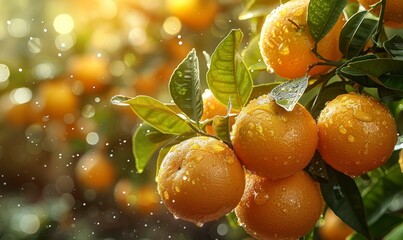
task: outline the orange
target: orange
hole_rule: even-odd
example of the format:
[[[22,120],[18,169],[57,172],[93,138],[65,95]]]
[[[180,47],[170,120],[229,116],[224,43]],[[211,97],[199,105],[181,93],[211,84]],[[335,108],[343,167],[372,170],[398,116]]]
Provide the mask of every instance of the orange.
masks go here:
[[[70,59],[67,64],[67,70],[70,75],[81,83],[85,92],[90,93],[96,93],[104,89],[110,80],[111,76],[109,71],[109,67],[108,62],[104,59],[95,55],[87,54],[88,55],[75,56]]]
[[[318,125],[319,143],[318,148],[321,155],[327,163],[337,170],[351,176],[357,176],[372,170],[384,164],[388,159],[392,153],[397,140],[397,128],[394,120],[391,114],[387,108],[375,99],[367,96],[352,93],[350,94],[343,94],[338,96],[327,104],[320,114],[317,125]]]
[[[220,9],[220,7],[217,0],[168,0],[164,2],[168,13],[176,17],[185,25],[191,29],[197,31],[202,31],[206,29],[211,26],[214,22],[217,15]]]
[[[85,153],[76,164],[75,170],[75,174],[80,185],[86,188],[90,188],[96,191],[105,191],[110,189],[114,183],[116,174],[116,170],[113,164],[111,163],[103,152],[96,150]]]
[[[32,105],[31,101],[26,103],[20,104],[12,104],[12,105],[4,114],[4,118],[7,122],[8,123],[14,126],[20,127],[24,127],[27,126],[33,122],[33,118],[35,118],[36,117],[32,116],[34,113],[32,109]]]
[[[61,79],[62,80],[49,80],[40,84],[38,88],[37,99],[35,99],[36,104],[34,108],[39,107],[35,110],[39,110],[40,116],[59,119],[63,120],[67,114],[77,115],[79,104],[79,100],[77,96],[72,92],[71,84]]]
[[[385,11],[384,20],[387,20],[399,23],[403,23],[403,6],[401,0],[387,0],[386,5]],[[380,1],[378,0],[358,0],[358,1],[361,5],[367,9],[369,9],[371,4],[372,5],[376,3]],[[371,12],[377,16],[380,14],[380,5]]]
[[[123,211],[134,214],[139,213],[145,215],[147,215],[156,210],[158,210],[159,205],[159,197],[157,191],[155,187],[148,184],[141,186],[137,186],[129,179],[124,178],[119,180],[115,186],[114,191],[114,197],[117,204]]]
[[[403,149],[401,150],[400,150],[398,163],[399,163],[401,171],[402,173],[403,171]]]
[[[217,219],[233,210],[241,199],[244,190],[245,182],[244,170],[232,150],[224,143],[214,138],[204,136],[191,138],[173,146],[162,162],[157,177],[158,187],[158,191],[164,204],[174,216],[201,226],[203,223]]]
[[[305,235],[314,227],[322,212],[324,205],[319,185],[309,175],[302,170],[289,177],[275,180],[251,174],[246,175],[246,183],[245,192],[239,204],[235,210],[240,225],[251,235],[257,239],[297,239]]]
[[[351,228],[340,219],[331,209],[327,209],[324,219],[324,223],[319,229],[319,234],[322,240],[343,240],[347,238],[350,234],[354,232],[352,228]]]
[[[247,169],[258,175],[275,179],[289,176],[305,168],[313,156],[317,147],[318,140],[316,123],[310,113],[301,105],[297,104],[293,110],[289,112],[277,105],[275,101],[267,95],[263,95],[258,98],[253,100],[246,106],[241,111],[237,117],[231,134],[232,145],[237,156]]]
[[[141,75],[140,75],[134,79],[134,88],[137,93],[137,94],[141,95],[156,96],[161,86],[161,84],[154,72],[147,72]]]
[[[211,90],[207,89],[203,92],[202,96],[203,102],[203,115],[202,113],[201,121],[212,119],[216,116],[226,116],[227,114],[227,107],[223,104],[212,94]],[[207,125],[206,127],[206,131],[207,133],[212,135],[216,135],[212,126],[213,125]],[[231,118],[230,120],[232,124],[231,125],[234,123],[234,118]],[[231,112],[237,112],[233,110],[232,110]]]
[[[310,33],[307,23],[307,11],[309,0],[294,0],[285,3],[273,10],[267,17],[262,28],[259,42],[260,50],[264,61],[270,70],[271,69],[278,75],[285,78],[292,79],[303,77],[306,73],[309,66],[317,62],[324,62],[317,58],[312,51],[314,47],[314,41]],[[318,52],[326,59],[336,61],[340,59],[342,55],[338,49],[340,32],[344,23],[344,19],[340,17],[337,23],[332,29],[318,44]],[[327,72],[331,68],[328,66],[318,66],[311,69],[308,75],[315,75]]]

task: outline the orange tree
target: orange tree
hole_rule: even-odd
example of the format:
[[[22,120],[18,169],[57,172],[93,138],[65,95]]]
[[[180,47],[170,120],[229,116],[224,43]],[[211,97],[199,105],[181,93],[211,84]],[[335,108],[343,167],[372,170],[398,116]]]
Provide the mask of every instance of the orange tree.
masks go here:
[[[365,150],[372,142],[384,146],[388,153],[382,154],[381,164],[367,168],[354,176],[350,176],[331,167],[321,155],[323,151],[314,153],[308,165],[303,170],[320,185],[320,189],[326,208],[330,208],[340,219],[355,231],[350,235],[353,239],[401,239],[403,217],[401,203],[401,195],[403,187],[403,174],[398,162],[399,156],[398,150],[402,148],[402,136],[395,137],[403,132],[403,39],[398,36],[388,36],[384,31],[383,18],[387,1],[383,0],[366,10],[357,7],[357,3],[350,3],[346,0],[310,0],[302,11],[306,11],[306,23],[303,27],[312,43],[310,50],[319,60],[306,66],[306,74],[294,79],[283,79],[276,73],[267,72],[268,66],[263,62],[259,47],[261,27],[267,14],[273,9],[273,3],[256,0],[249,2],[241,14],[240,19],[249,20],[254,30],[246,44],[243,41],[243,32],[239,29],[234,29],[224,38],[211,55],[205,54],[208,68],[206,78],[207,87],[218,100],[227,107],[227,114],[202,120],[203,108],[201,74],[199,70],[199,62],[195,49],[191,51],[172,73],[168,88],[173,101],[169,103],[164,103],[152,97],[141,95],[135,97],[121,96],[114,96],[111,101],[116,104],[129,106],[145,122],[136,128],[133,138],[133,150],[137,170],[140,174],[156,155],[157,163],[156,175],[171,148],[185,140],[199,136],[207,136],[218,139],[234,150],[235,154],[240,155],[233,147],[230,118],[256,98],[266,94],[280,107],[291,112],[297,104],[302,104],[316,120],[328,102],[343,94],[352,93],[362,96],[370,96],[375,105],[381,104],[385,115],[390,115],[394,122],[381,121],[375,124],[371,124],[373,118],[381,113],[374,109],[347,102],[339,104],[352,104],[347,108],[340,107],[334,109],[347,109],[357,123],[362,129],[353,131],[357,136],[343,135],[349,125],[348,118],[344,124],[340,119],[335,123],[330,119],[323,126],[336,124],[340,136],[334,144],[342,138],[349,152],[354,152],[347,143],[358,141],[353,147],[365,158]],[[346,22],[338,35],[338,45],[329,45],[324,48],[337,48],[343,56],[340,60],[330,60],[318,53],[318,45],[337,23],[341,16],[345,17]],[[306,234],[306,239],[319,239],[317,230],[323,221],[317,221]],[[310,70],[318,66],[329,66],[329,71],[309,76]],[[345,162],[343,153],[342,145],[340,150],[332,152],[332,160]],[[310,45],[287,39],[279,38],[275,41],[298,45],[302,48]],[[292,19],[281,19],[294,25],[297,35],[301,26]],[[261,231],[254,236],[263,239],[273,237],[264,235],[265,228]],[[392,129],[392,134],[384,141],[384,132],[386,128]],[[213,127],[215,135],[210,135],[206,130],[207,125]],[[370,11],[381,8],[379,17],[375,17]],[[228,218],[232,223],[236,217],[230,212]],[[292,72],[295,68],[284,65],[285,70]],[[301,57],[291,51],[287,54],[296,58]],[[258,202],[273,204],[268,195],[264,202]],[[301,198],[297,197],[291,201],[300,202]],[[249,172],[248,166],[244,165],[245,172]],[[286,129],[284,134],[294,134]],[[351,162],[361,161],[352,157]],[[319,145],[322,137],[318,135]],[[307,151],[303,148],[296,151]],[[296,227],[290,224],[289,229]]]

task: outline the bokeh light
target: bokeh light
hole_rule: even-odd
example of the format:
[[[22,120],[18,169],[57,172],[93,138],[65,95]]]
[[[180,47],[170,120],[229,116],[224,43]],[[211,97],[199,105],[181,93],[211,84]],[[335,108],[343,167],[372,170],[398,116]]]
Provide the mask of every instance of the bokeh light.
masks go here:
[[[74,19],[68,14],[61,14],[57,16],[56,16],[53,22],[53,26],[56,32],[60,33],[61,34],[66,34],[70,33],[73,29],[75,24],[74,21]]]

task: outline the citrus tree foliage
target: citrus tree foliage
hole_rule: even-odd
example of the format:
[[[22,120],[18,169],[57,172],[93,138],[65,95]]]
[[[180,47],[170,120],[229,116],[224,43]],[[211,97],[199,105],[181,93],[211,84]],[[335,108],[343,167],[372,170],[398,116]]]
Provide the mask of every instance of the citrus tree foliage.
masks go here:
[[[375,97],[389,107],[395,118],[400,134],[403,130],[403,38],[396,36],[387,39],[383,33],[382,19],[372,18],[367,10],[358,10],[351,4],[347,4],[347,0],[311,0],[308,9],[308,24],[312,37],[317,44],[334,25],[341,14],[349,16],[340,34],[338,47],[344,58],[338,62],[326,61],[320,64],[335,66],[330,72],[320,76],[308,76],[292,81],[285,81],[278,78],[271,82],[257,83],[256,78],[267,71],[258,60],[260,55],[256,42],[259,32],[249,38],[249,42],[243,40],[243,32],[239,29],[234,29],[223,39],[211,56],[208,72],[200,72],[197,51],[193,49],[172,74],[168,88],[174,104],[161,102],[148,96],[137,96],[133,97],[115,96],[111,102],[129,105],[144,122],[133,135],[133,152],[138,172],[142,172],[151,159],[157,158],[159,163],[171,147],[179,142],[197,135],[208,135],[204,127],[211,124],[216,132],[215,138],[219,138],[231,146],[229,135],[231,109],[239,110],[252,99],[264,94],[268,94],[275,99],[278,104],[290,112],[298,101],[303,104],[311,113],[316,118],[327,102],[338,95],[351,91],[365,92]],[[346,223],[354,229],[353,239],[381,238],[399,226],[402,228],[403,216],[390,208],[390,203],[403,193],[403,175],[397,162],[399,150],[403,141],[401,136],[394,152],[386,165],[360,177],[352,178],[331,168],[316,154],[305,170],[321,184],[321,190],[326,204]],[[219,101],[228,107],[227,116],[200,121],[203,111],[201,75],[205,75],[208,87]],[[258,24],[274,6],[266,1],[252,0],[246,6],[238,18]],[[317,233],[312,233],[308,237],[315,238]],[[368,45],[369,40],[373,42],[372,46]]]

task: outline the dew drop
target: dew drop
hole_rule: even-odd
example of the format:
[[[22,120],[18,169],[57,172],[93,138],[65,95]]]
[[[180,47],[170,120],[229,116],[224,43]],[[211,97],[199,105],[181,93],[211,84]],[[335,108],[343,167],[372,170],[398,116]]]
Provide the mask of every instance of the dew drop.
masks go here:
[[[269,195],[264,193],[257,193],[254,197],[254,201],[256,205],[261,205],[265,204],[268,200],[269,199]]]
[[[200,145],[196,143],[192,145],[191,148],[192,150],[199,149],[200,149]]]
[[[281,44],[279,47],[279,53],[282,55],[288,55],[290,51],[289,52],[289,47],[287,45]]]
[[[354,136],[350,135],[348,137],[348,141],[352,143],[353,142],[355,142],[355,140]]]
[[[212,146],[214,147],[213,148],[214,152],[218,153],[221,152],[222,152],[226,149],[221,145],[216,144]]]
[[[183,77],[183,73],[181,71],[177,71],[176,74],[178,77]]]
[[[339,128],[339,132],[342,134],[346,134],[347,132],[346,128],[342,125],[340,125]]]
[[[164,197],[167,201],[169,198],[169,193],[166,191],[164,191]]]
[[[355,112],[353,116],[357,119],[364,122],[368,122],[372,121],[372,116],[367,113],[363,111],[359,110],[356,112]]]

